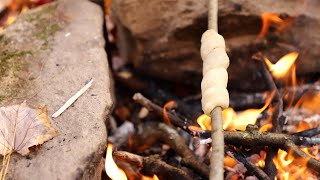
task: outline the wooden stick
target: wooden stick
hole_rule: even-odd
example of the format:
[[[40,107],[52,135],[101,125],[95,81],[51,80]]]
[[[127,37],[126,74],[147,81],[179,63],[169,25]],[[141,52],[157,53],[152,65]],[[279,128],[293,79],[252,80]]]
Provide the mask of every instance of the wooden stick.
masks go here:
[[[216,30],[217,33],[218,31],[218,19],[217,21],[218,17],[218,0],[209,0],[208,17],[208,29],[212,29]]]
[[[212,152],[210,160],[210,180],[221,180],[223,179],[224,167],[224,139],[223,128],[222,123],[223,125],[222,114],[222,108],[220,107],[216,107],[211,113],[211,122],[212,132],[211,136],[212,142]]]
[[[210,114],[211,115],[212,139],[212,152],[210,160],[210,180],[222,180],[223,178],[224,168],[224,141],[222,121],[222,108],[220,107],[215,107]],[[208,29],[213,29],[218,32],[218,17],[218,0],[209,0],[208,19]]]

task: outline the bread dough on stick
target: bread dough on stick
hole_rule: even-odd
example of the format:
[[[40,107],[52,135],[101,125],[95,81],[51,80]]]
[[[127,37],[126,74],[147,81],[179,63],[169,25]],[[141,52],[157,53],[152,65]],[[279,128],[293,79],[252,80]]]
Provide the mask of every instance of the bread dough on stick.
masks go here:
[[[211,29],[206,31],[202,36],[201,41],[201,56],[203,60],[203,79],[201,83],[202,95],[202,109],[204,113],[210,116],[211,111],[216,107],[220,107],[224,109],[229,106],[229,96],[228,92],[226,88],[227,87],[228,75],[226,70],[229,65],[229,59],[226,53],[225,48],[225,43],[224,38],[215,31]]]

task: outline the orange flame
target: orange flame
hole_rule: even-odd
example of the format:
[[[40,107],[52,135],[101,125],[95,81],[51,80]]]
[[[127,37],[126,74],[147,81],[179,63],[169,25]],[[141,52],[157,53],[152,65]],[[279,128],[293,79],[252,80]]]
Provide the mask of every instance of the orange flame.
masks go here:
[[[286,83],[286,85],[287,87],[292,86],[293,90],[291,94],[289,93],[285,94],[284,98],[287,99],[288,103],[287,108],[291,107],[293,104],[295,98],[296,92],[296,87],[297,83],[296,76],[296,65],[293,65],[292,69],[291,80],[291,86],[289,82]]]
[[[269,59],[265,58],[264,59],[268,67],[272,74],[275,78],[281,78],[285,77],[290,69],[293,65],[298,56],[298,53],[296,52],[292,52],[287,54],[281,58],[280,58],[276,64],[272,64]]]
[[[223,129],[228,130],[236,130],[234,129],[241,130],[245,130],[246,126],[249,124],[255,124],[258,117],[269,105],[274,95],[274,93],[272,93],[266,101],[265,105],[262,108],[258,109],[248,109],[240,113],[236,113],[233,108],[229,108],[225,109],[222,113],[223,119]],[[211,130],[211,118],[204,114],[197,118],[197,122],[200,126],[202,130]]]
[[[286,151],[280,150],[279,149],[277,157],[272,160],[275,164],[278,171],[278,173],[276,179],[283,180],[291,180],[314,177],[315,176],[308,171],[307,170],[307,163],[308,159],[294,158],[294,157],[292,152],[287,153]]]
[[[147,176],[143,176],[143,174],[141,179],[144,180],[159,180],[159,177],[158,179],[157,175],[154,174],[152,178]]]
[[[258,162],[252,162],[255,163],[256,166],[263,168],[265,167],[265,161],[267,153],[265,151],[261,151],[260,154],[261,155],[257,157],[260,157],[256,160],[258,160]]]
[[[169,109],[175,106],[176,105],[175,101],[170,101],[166,103],[163,108],[163,115],[165,123],[171,126],[172,126],[171,121],[170,123],[170,119],[167,112],[167,109]]]
[[[197,122],[200,126],[202,130],[211,130],[211,118],[205,114],[202,115],[197,118]]]
[[[268,31],[271,24],[279,24],[283,22],[283,21],[279,16],[278,14],[265,12],[261,14],[262,23],[262,27],[260,32],[258,36],[258,38],[262,38]]]
[[[291,17],[285,18],[286,19],[281,19],[279,16],[279,14],[267,12],[260,14],[262,21],[262,27],[258,35],[258,38],[261,38],[265,36],[269,29],[271,25],[275,25],[277,31],[279,32],[284,30],[292,24],[295,18]]]
[[[308,97],[309,98],[305,100],[301,103],[301,107],[302,107],[311,111],[311,112],[320,114],[320,110],[319,106],[320,102],[320,91],[318,92],[317,92]]]
[[[237,114],[232,108],[228,108],[226,109],[222,112],[223,120],[223,128],[227,130],[236,130],[234,129],[241,130],[245,130],[246,126],[249,124],[255,124],[258,117],[269,105],[274,95],[274,93],[272,93],[270,97],[267,99],[265,104],[262,108],[258,109],[248,109],[242,112]]]
[[[126,174],[125,174],[123,170],[118,167],[114,161],[112,155],[112,144],[108,144],[107,148],[106,157],[105,166],[105,170],[108,176],[113,180],[127,180]]]

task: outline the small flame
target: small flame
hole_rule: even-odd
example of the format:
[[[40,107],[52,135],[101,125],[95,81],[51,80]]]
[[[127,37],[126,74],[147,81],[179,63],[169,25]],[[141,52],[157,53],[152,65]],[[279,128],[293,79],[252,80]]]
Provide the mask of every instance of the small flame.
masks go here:
[[[319,114],[320,112],[320,108],[318,108],[318,106],[320,103],[320,91],[316,92],[308,92],[303,95],[296,103],[294,107],[290,116],[292,117],[297,113],[297,109],[302,107],[303,108],[308,110],[311,112]],[[317,121],[312,121],[308,123],[308,126],[311,128],[317,127],[318,125]],[[308,129],[303,126],[299,125],[301,126],[297,128],[301,131],[306,129]]]
[[[167,112],[167,109],[173,108],[176,104],[175,101],[170,101],[166,103],[163,108],[163,115],[165,123],[171,126],[172,126],[170,119]]]
[[[310,111],[314,113],[316,113],[320,114],[320,110],[319,106],[320,102],[320,91],[317,92],[311,95],[301,103],[301,107],[302,107],[309,110]]]
[[[113,159],[112,154],[112,144],[108,144],[107,149],[106,155],[105,168],[107,175],[113,180],[127,180],[127,178],[125,172],[117,166]]]
[[[265,167],[265,160],[259,160],[256,164],[256,166],[263,168]]]
[[[202,130],[211,130],[211,118],[205,114],[202,115],[197,118],[197,122],[200,126]]]
[[[275,25],[278,32],[282,31],[286,29],[294,22],[292,21],[296,18],[290,17],[283,19],[280,18],[279,14],[267,12],[265,12],[260,15],[262,20],[262,27],[258,35],[258,38],[261,38],[265,36],[269,29],[271,25]]]
[[[152,178],[147,176],[143,176],[143,174],[141,180],[159,180],[159,178],[157,177],[158,176],[154,174]]]
[[[278,173],[276,179],[283,180],[292,180],[300,178],[306,178],[315,177],[308,171],[307,170],[307,163],[308,159],[294,158],[293,153],[291,152],[287,153],[286,151],[280,150],[279,149],[277,157],[272,160],[275,164],[278,171]]]
[[[255,165],[261,168],[264,168],[265,166],[265,161],[267,153],[265,151],[261,151],[260,154],[258,161],[259,162],[254,163],[257,164]]]
[[[276,64],[272,64],[269,59],[265,58],[264,59],[268,67],[272,74],[275,78],[284,78],[287,74],[293,65],[297,58],[299,54],[296,52],[292,52],[287,54],[281,58],[280,58]]]
[[[267,100],[265,104],[262,108],[258,109],[248,109],[242,112],[237,114],[234,110],[235,109],[229,108],[225,109],[222,113],[223,119],[223,128],[227,130],[236,130],[234,129],[241,130],[245,130],[246,126],[249,124],[255,124],[258,117],[269,105],[274,95],[274,93],[272,93],[270,97]]]
[[[229,108],[225,109],[222,113],[223,119],[223,129],[226,130],[236,130],[234,129],[241,130],[245,130],[246,126],[249,124],[255,124],[258,117],[269,105],[274,95],[274,93],[272,93],[266,101],[265,105],[260,109],[248,109],[240,113],[236,113],[233,108]],[[202,130],[211,130],[211,118],[204,114],[197,118],[197,122],[200,126]]]
[[[271,130],[273,126],[270,121],[269,123],[264,125],[259,128],[260,133],[261,132],[265,132]]]
[[[271,24],[279,24],[283,22],[283,21],[279,16],[278,14],[266,12],[261,14],[262,23],[262,27],[260,32],[258,36],[258,38],[262,38],[268,31]]]
[[[287,99],[288,103],[287,108],[289,108],[293,105],[296,93],[296,87],[297,83],[296,76],[296,65],[293,65],[292,70],[291,79],[291,86],[290,84],[290,82],[286,82],[286,86],[288,87],[290,86],[294,89],[293,90],[292,93],[289,93],[285,94],[284,98]]]

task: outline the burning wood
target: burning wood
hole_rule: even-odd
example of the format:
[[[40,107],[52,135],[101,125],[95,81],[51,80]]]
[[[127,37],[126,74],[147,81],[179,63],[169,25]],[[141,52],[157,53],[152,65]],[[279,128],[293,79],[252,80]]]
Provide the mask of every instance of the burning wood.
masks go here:
[[[226,108],[222,113],[223,132],[222,136],[225,140],[224,147],[224,177],[228,179],[244,178],[273,179],[296,179],[309,177],[314,179],[319,176],[320,168],[320,156],[318,152],[319,138],[319,127],[320,122],[318,106],[320,97],[318,79],[314,79],[303,85],[299,84],[300,80],[296,78],[297,60],[304,56],[304,52],[298,48],[292,48],[282,44],[276,47],[285,47],[288,52],[276,62],[268,59],[268,54],[264,52],[254,53],[249,46],[245,47],[252,53],[246,55],[255,61],[250,62],[256,66],[255,73],[262,78],[266,88],[264,92],[240,93],[230,90],[230,108]],[[201,95],[184,100],[178,95],[171,92],[168,87],[162,88],[162,84],[170,86],[166,82],[156,81],[152,78],[145,77],[131,69],[125,68],[115,73],[116,81],[136,92],[143,92],[134,94],[133,100],[147,109],[147,115],[141,116],[137,115],[141,108],[131,104],[127,106],[129,110],[125,118],[118,114],[119,119],[134,119],[133,123],[134,129],[130,128],[130,133],[125,133],[125,138],[129,134],[128,143],[121,141],[119,147],[130,152],[116,151],[113,155],[120,161],[140,168],[142,175],[144,171],[153,172],[145,175],[151,176],[155,174],[161,179],[176,171],[182,179],[197,178],[208,178],[210,159],[216,151],[208,146],[216,136],[211,137],[211,133],[216,131],[217,125],[211,122],[210,112],[216,105],[226,107],[227,101],[224,95],[217,93],[214,97],[202,96],[205,114],[201,112],[199,102]],[[261,43],[264,38],[268,39],[273,30],[280,32],[294,25],[295,16],[288,16],[278,13],[265,12],[261,14],[262,26],[257,42]],[[214,67],[218,65],[227,68],[228,62],[209,61],[216,64],[203,67],[205,78],[201,86],[206,91],[213,85],[220,85],[226,87],[225,71],[220,69],[210,73],[210,66]],[[144,159],[155,153],[159,155],[153,163],[162,168],[162,162],[167,164],[162,172],[153,170],[154,165],[147,170],[143,164]],[[208,46],[202,47],[202,56],[207,61],[209,50],[214,45],[204,41]],[[305,115],[296,120],[299,116],[294,114],[299,110],[308,109],[311,115],[309,120]],[[170,77],[173,73],[162,71],[164,77]],[[135,42],[143,49],[145,44],[137,40]],[[139,63],[134,61],[134,65],[142,70]],[[162,118],[164,123],[148,121],[154,121]],[[225,57],[225,55],[211,53],[220,57]],[[148,66],[152,64],[142,60]],[[156,68],[152,67],[148,75]],[[222,41],[219,36],[215,40]],[[221,51],[225,47],[220,44]],[[143,56],[149,57],[149,52]],[[212,168],[219,168],[218,164]],[[251,80],[245,79],[254,85]],[[214,94],[212,89],[209,94]],[[305,94],[311,94],[308,98]],[[237,112],[240,108],[243,112]],[[167,66],[171,64],[162,63]],[[181,133],[180,129],[186,131]],[[217,80],[219,76],[221,81]],[[186,172],[188,176],[183,175]]]

